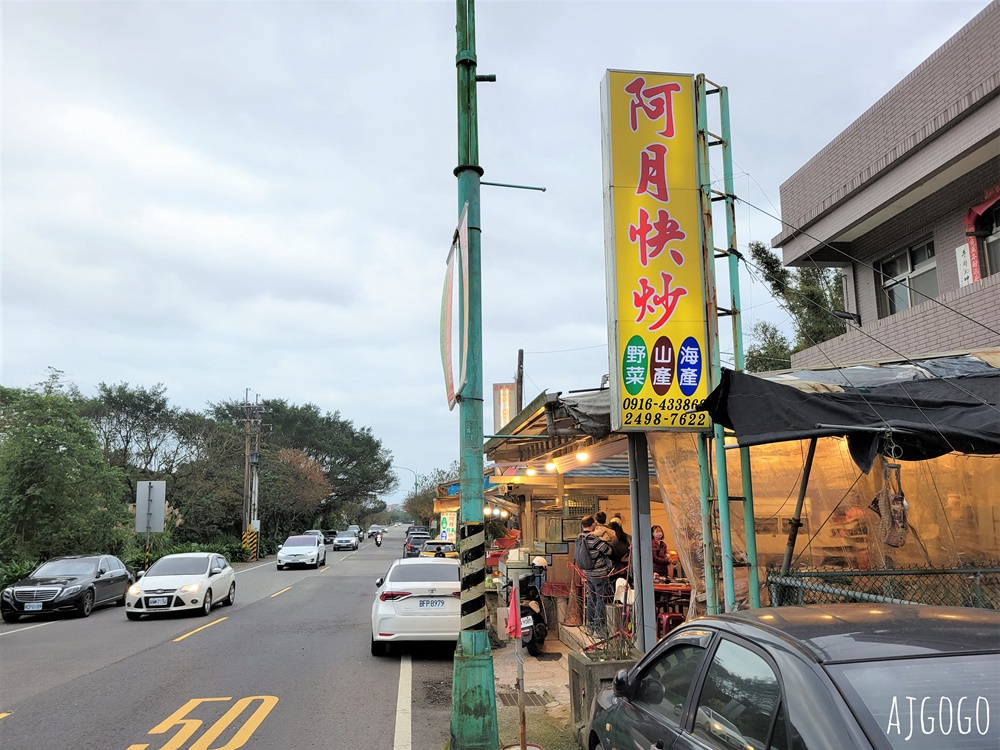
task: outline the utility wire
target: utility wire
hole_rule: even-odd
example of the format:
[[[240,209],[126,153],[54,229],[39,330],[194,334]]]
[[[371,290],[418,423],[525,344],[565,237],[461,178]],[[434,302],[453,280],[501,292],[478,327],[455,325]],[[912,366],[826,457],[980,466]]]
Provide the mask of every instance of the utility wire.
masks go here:
[[[734,200],[742,202],[754,209],[790,228],[794,231],[836,252],[852,262],[869,269],[881,276],[881,272],[872,265],[857,258],[827,242],[816,237],[773,214],[738,196],[733,196]],[[904,282],[899,282],[899,285],[911,290],[951,312],[1000,337],[1000,332],[975,319],[924,293],[910,286]]]
[[[977,395],[965,389],[951,379],[943,378],[932,373],[930,379],[937,379],[960,391],[974,400],[1000,413],[1000,407],[990,403]],[[920,367],[916,362],[890,346],[873,335],[856,326],[855,330],[887,349],[915,367]],[[819,309],[833,316],[833,311],[821,306],[816,302],[789,285],[782,284],[787,291],[797,295]],[[766,271],[745,258],[743,260],[749,272],[753,275],[751,268],[759,271],[772,281],[781,284],[780,280],[767,275]],[[933,423],[916,403],[906,390],[901,383],[902,390],[913,404],[929,422]],[[833,361],[823,350],[819,349],[820,353],[824,355],[831,364],[836,365]],[[759,277],[755,276],[760,282],[764,283]],[[814,346],[818,346],[810,339]],[[846,380],[850,381],[844,376]]]

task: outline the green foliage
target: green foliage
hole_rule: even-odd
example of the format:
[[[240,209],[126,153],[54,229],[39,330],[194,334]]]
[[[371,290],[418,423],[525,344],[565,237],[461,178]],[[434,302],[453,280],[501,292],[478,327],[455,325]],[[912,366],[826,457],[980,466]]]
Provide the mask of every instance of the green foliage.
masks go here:
[[[59,393],[45,394],[12,389],[0,389],[0,431],[4,435],[0,447],[0,559],[47,557],[57,554],[83,553],[114,548],[130,522],[121,498],[122,477],[120,471],[106,464],[89,423],[80,416],[77,403]]]
[[[754,325],[751,337],[751,342],[745,353],[745,369],[749,372],[767,372],[790,368],[791,344],[780,332],[775,325],[765,321],[759,321]]]
[[[8,562],[0,563],[0,589],[10,585],[25,577],[39,565],[41,561],[37,560],[16,560]]]
[[[797,352],[841,335],[846,331],[845,322],[831,313],[843,308],[843,277],[836,269],[809,267],[790,269],[783,266],[778,255],[761,242],[751,242],[749,246],[753,260],[772,292],[792,318],[796,338],[791,352]]]

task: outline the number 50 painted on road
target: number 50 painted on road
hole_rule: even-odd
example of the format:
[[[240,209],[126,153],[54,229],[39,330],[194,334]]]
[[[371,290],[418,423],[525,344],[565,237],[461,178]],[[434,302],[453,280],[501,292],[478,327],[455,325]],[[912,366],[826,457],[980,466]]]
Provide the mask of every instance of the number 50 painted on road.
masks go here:
[[[250,696],[239,700],[186,750],[236,750],[243,747],[280,699],[274,696]],[[177,711],[148,732],[148,734],[164,734],[174,727],[181,727],[165,746],[158,750],[184,750],[187,742],[202,727],[203,720],[184,717],[202,703],[231,701],[232,697],[191,699]],[[222,746],[210,747],[246,709],[259,700],[260,704],[245,721],[229,742]],[[147,750],[150,744],[133,744],[127,750]]]

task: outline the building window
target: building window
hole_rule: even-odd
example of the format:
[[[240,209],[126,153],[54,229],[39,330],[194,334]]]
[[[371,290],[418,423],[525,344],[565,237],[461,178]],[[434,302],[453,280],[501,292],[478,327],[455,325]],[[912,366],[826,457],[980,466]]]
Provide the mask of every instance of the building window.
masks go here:
[[[992,211],[992,221],[989,225],[990,235],[983,240],[981,274],[984,277],[1000,272],[1000,206],[995,206]]]
[[[878,267],[881,283],[880,317],[891,315],[938,296],[938,287],[935,252],[933,242],[929,241],[906,249],[879,263]]]

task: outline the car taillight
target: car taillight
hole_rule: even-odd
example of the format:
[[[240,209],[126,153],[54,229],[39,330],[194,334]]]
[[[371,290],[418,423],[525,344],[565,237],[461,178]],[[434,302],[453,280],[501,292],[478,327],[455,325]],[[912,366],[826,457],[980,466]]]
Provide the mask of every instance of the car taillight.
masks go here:
[[[461,591],[456,591],[451,594],[456,598],[460,598],[461,596]]]
[[[380,600],[385,601],[389,601],[403,598],[411,596],[411,592],[395,591],[384,591],[380,596]]]

